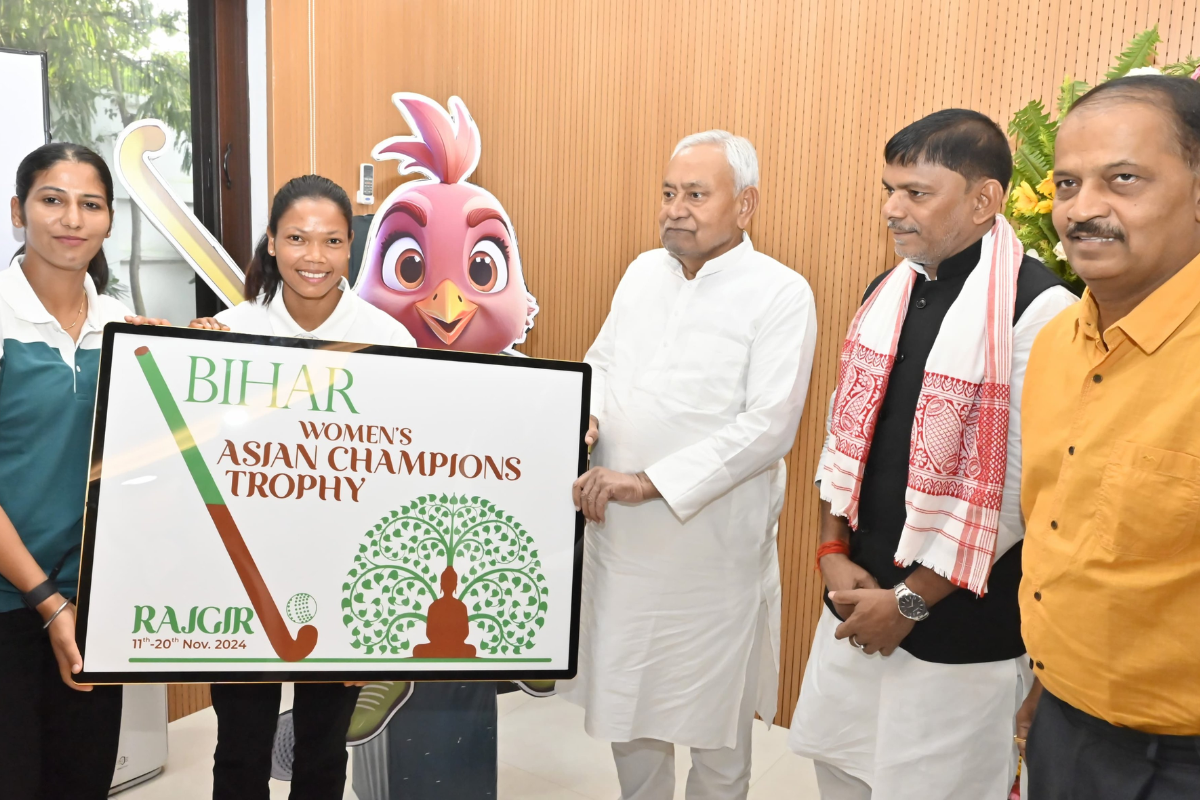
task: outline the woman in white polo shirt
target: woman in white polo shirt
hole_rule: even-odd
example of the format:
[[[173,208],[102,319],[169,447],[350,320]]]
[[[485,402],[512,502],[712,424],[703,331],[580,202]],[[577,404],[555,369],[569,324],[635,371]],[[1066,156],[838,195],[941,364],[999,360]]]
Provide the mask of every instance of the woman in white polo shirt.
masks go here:
[[[414,339],[400,323],[351,292],[348,285],[352,209],[345,191],[326,178],[310,175],[289,180],[274,197],[267,232],[261,239],[246,274],[246,296],[252,298],[211,318],[193,320],[191,327],[257,334],[416,347]],[[281,684],[213,684],[211,694],[218,721],[218,741],[214,759],[214,800],[267,797],[272,745],[281,698]],[[346,771],[346,734],[359,688],[334,684],[296,683],[293,708],[295,746],[291,797],[295,798],[340,800],[343,795]]]
[[[106,322],[167,323],[133,316],[121,303],[102,293],[110,275],[102,246],[113,225],[113,181],[107,165],[95,152],[78,145],[58,142],[35,149],[19,164],[11,206],[11,225],[24,231],[25,244],[0,276],[0,785],[5,799],[64,798],[95,800],[106,797],[115,771],[123,694],[120,686],[78,687],[71,678],[83,665],[75,638],[74,596],[76,585],[102,331]]]

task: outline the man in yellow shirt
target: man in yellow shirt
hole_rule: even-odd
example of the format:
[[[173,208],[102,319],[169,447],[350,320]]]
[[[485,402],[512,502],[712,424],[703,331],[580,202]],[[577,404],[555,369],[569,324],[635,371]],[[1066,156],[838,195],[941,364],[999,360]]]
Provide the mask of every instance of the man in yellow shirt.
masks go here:
[[[1017,717],[1018,743],[1026,736],[1031,796],[1037,800],[1176,800],[1200,798],[1200,424],[1200,384],[1196,370],[1200,362],[1200,84],[1183,78],[1136,76],[1105,83],[1078,100],[1059,128],[1053,176],[1056,190],[1053,218],[1070,264],[1089,286],[1086,295],[1044,327],[1033,347],[1024,386],[1022,505],[1027,524],[1020,595],[1023,636],[1039,682]]]

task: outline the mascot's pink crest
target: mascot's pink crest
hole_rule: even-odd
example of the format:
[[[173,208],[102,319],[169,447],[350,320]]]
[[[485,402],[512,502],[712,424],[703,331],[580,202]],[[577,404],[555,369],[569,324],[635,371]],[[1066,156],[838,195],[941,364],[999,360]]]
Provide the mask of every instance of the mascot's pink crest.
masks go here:
[[[438,182],[450,184],[461,182],[471,175],[478,163],[480,152],[480,138],[478,130],[461,100],[455,96],[450,99],[451,115],[447,114],[437,103],[423,96],[400,93],[393,98],[416,135],[391,139],[377,147],[374,154],[377,159],[391,157],[401,159],[400,174],[419,172]]]
[[[412,135],[394,137],[378,144],[372,154],[377,160],[398,159],[400,174],[422,174],[423,179],[402,183],[381,205],[373,220],[356,290],[362,297],[402,322],[422,347],[496,353],[523,341],[539,308],[526,289],[515,233],[507,212],[493,194],[465,180],[473,173],[480,159],[481,143],[478,129],[460,98],[449,98],[449,113],[433,100],[420,95],[399,92],[392,97],[412,131]]]

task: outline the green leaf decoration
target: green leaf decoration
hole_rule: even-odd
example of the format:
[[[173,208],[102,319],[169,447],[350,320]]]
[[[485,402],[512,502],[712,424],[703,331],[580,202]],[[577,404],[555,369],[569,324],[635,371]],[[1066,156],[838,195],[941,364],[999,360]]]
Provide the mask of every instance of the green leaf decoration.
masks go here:
[[[1041,100],[1035,99],[1018,111],[1010,122],[1008,128],[1009,135],[1023,141],[1027,141],[1035,138],[1038,131],[1047,127],[1050,123],[1050,119]]]
[[[522,609],[534,606],[541,615],[548,611],[546,581],[532,535],[511,516],[485,498],[433,493],[416,498],[390,513],[365,534],[343,592],[344,623],[351,629],[352,645],[374,655],[397,654],[425,641],[426,607],[440,596],[440,575],[450,565],[459,573],[458,599],[467,604],[471,628],[484,634],[476,646],[483,654],[524,653],[534,648],[536,628],[541,628],[545,617],[533,624],[533,613]],[[518,589],[521,600],[513,598]]]
[[[1155,25],[1154,27],[1135,36],[1121,53],[1114,67],[1105,74],[1105,81],[1113,80],[1124,76],[1134,69],[1151,65],[1156,55],[1156,47],[1162,40]]]
[[[1162,68],[1162,72],[1167,75],[1182,77],[1190,77],[1198,69],[1200,69],[1200,56],[1190,56],[1181,61],[1166,65]]]
[[[1078,294],[1082,293],[1083,283],[1067,263],[1054,252],[1059,240],[1051,219],[1051,212],[1044,209],[1053,199],[1053,188],[1044,182],[1053,168],[1055,146],[1059,121],[1090,88],[1088,83],[1068,75],[1059,87],[1055,110],[1058,119],[1051,119],[1041,99],[1034,99],[1015,113],[1007,128],[1014,141],[1012,183],[1010,193],[1025,182],[1035,194],[1043,210],[1029,215],[1027,205],[1021,207],[1028,213],[1021,215],[1015,214],[1013,194],[1006,203],[1005,212],[1026,252],[1032,251]],[[1134,36],[1126,45],[1113,66],[1104,76],[1104,82],[1126,76],[1131,70],[1151,65],[1157,55],[1157,45],[1162,41],[1156,26]],[[1163,68],[1163,74],[1190,77],[1200,66],[1200,57],[1190,56]]]
[[[1073,80],[1071,76],[1067,76],[1060,88],[1058,101],[1056,107],[1060,118],[1068,112],[1077,100],[1089,91],[1091,87],[1084,81]]]

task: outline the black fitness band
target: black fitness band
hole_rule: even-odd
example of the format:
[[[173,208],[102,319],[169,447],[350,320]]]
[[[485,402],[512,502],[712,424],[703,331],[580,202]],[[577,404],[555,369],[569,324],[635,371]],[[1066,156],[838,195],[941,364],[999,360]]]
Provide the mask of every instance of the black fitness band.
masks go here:
[[[49,574],[47,580],[22,595],[23,602],[30,610],[36,610],[37,606],[55,594],[60,592],[55,579],[64,566],[69,557],[81,547],[76,546],[69,549],[62,557]]]
[[[55,581],[48,579],[22,595],[23,602],[30,610],[36,610],[37,606],[58,592],[58,588]]]

